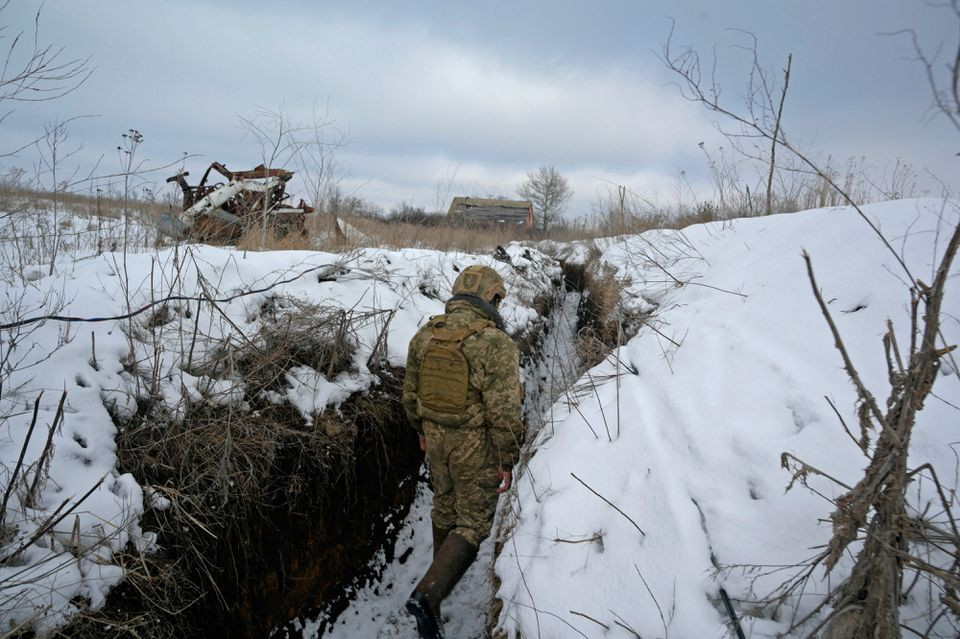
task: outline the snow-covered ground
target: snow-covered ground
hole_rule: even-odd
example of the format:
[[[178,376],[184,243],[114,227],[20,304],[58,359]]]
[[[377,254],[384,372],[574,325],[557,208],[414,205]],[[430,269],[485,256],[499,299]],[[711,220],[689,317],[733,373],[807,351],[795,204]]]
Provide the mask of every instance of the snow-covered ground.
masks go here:
[[[126,222],[120,217],[114,218],[80,214],[64,209],[54,212],[49,201],[48,208],[34,208],[29,202],[19,202],[19,208],[10,214],[0,216],[0,282],[11,284],[24,280],[35,280],[54,272],[71,271],[77,262],[105,252],[122,250],[125,240],[129,252],[141,252],[155,245],[161,237],[156,223],[141,221],[140,214],[131,214]]]
[[[785,493],[792,475],[780,465],[784,451],[850,485],[858,481],[867,459],[847,434],[825,398],[830,398],[847,424],[856,429],[856,396],[809,284],[800,251],[808,250],[824,297],[864,381],[882,403],[889,389],[882,339],[889,318],[902,345],[910,343],[909,293],[897,260],[855,212],[844,207],[691,227],[682,232],[654,232],[607,242],[603,257],[625,278],[624,303],[656,312],[655,319],[613,356],[580,379],[576,407],[560,401],[553,410],[566,416],[541,434],[512,499],[516,516],[496,565],[504,608],[498,626],[511,637],[714,637],[733,636],[718,593],[722,586],[735,602],[747,637],[774,637],[820,601],[829,584],[818,571],[801,598],[790,598],[778,612],[752,605],[793,573],[774,569],[803,561],[830,538],[831,502],[843,489],[814,473]],[[950,233],[960,219],[957,206],[936,200],[912,200],[869,205],[866,210],[917,278],[928,283]],[[931,462],[948,488],[957,487],[955,445],[960,386],[953,364],[946,361],[913,434],[911,465]],[[955,266],[945,294],[942,329],[947,344],[960,343],[960,295]],[[938,597],[921,580],[905,603],[903,621],[922,634],[931,621],[921,616],[925,603]],[[910,488],[911,503],[920,511],[934,496],[930,482],[919,479]],[[956,636],[957,631],[944,616],[928,636]],[[833,584],[848,572],[852,555],[845,556],[832,575]]]
[[[158,402],[151,409],[176,420],[192,402],[242,402],[244,379],[206,377],[201,363],[229,343],[252,339],[267,319],[264,309],[272,306],[277,314],[295,312],[297,302],[342,309],[359,317],[351,337],[355,347],[352,366],[328,380],[323,372],[301,367],[288,373],[286,390],[272,398],[296,406],[305,420],[378,382],[366,364],[382,333],[386,335],[385,357],[391,366],[404,366],[409,338],[428,316],[440,313],[459,269],[479,261],[498,269],[507,281],[511,292],[501,308],[508,328],[519,335],[540,321],[532,307],[535,298],[552,290],[560,269],[542,255],[513,244],[506,249],[512,263],[472,255],[421,250],[389,251],[370,249],[339,255],[309,251],[245,252],[206,246],[182,246],[150,253],[85,253],[68,265],[58,262],[52,276],[43,267],[3,285],[0,324],[10,324],[49,314],[85,319],[117,316],[171,296],[181,296],[130,319],[93,322],[47,320],[1,330],[0,355],[4,367],[0,414],[0,487],[12,486],[4,515],[0,576],[0,629],[32,624],[41,631],[60,625],[85,604],[98,609],[108,591],[124,577],[113,556],[128,543],[147,552],[157,543],[153,532],[141,529],[141,517],[148,507],[166,508],[167,502],[130,475],[118,473],[114,436],[147,396]],[[63,419],[55,423],[59,399],[65,391]],[[27,437],[37,401],[36,429]]]
[[[501,554],[494,559],[491,540],[444,608],[449,637],[482,637],[493,592],[492,568],[501,581],[502,615],[492,622],[511,637],[723,637],[732,633],[718,594],[721,587],[731,595],[748,637],[772,637],[787,630],[795,613],[812,609],[828,586],[818,574],[800,600],[792,599],[779,613],[747,603],[762,597],[789,575],[762,569],[799,562],[829,539],[830,502],[842,489],[815,474],[785,493],[792,474],[779,465],[784,451],[851,485],[867,462],[824,398],[830,398],[847,424],[857,424],[854,393],[808,283],[800,250],[809,251],[825,300],[867,385],[882,399],[889,387],[881,338],[890,318],[902,342],[909,333],[909,296],[896,260],[853,210],[830,209],[660,231],[603,242],[603,257],[621,276],[624,308],[654,313],[636,337],[574,383],[567,373],[577,370],[572,344],[575,295],[559,306],[544,346],[545,364],[525,371],[534,446],[502,507]],[[163,313],[146,312],[130,322],[43,322],[0,333],[5,368],[0,407],[0,488],[9,485],[41,390],[37,421],[4,513],[9,537],[1,540],[4,555],[20,550],[0,566],[0,628],[30,620],[47,629],[65,621],[84,597],[95,607],[123,575],[112,556],[127,542],[149,551],[156,539],[139,525],[144,509],[165,504],[116,467],[114,420],[131,415],[152,379],[167,414],[176,415],[188,401],[232,401],[243,380],[206,378],[195,365],[226,340],[257,334],[267,301],[289,299],[369,314],[357,329],[353,366],[329,380],[319,371],[295,370],[277,401],[291,401],[305,418],[377,382],[365,365],[389,311],[388,362],[403,366],[409,339],[424,318],[440,312],[458,268],[480,259],[505,275],[510,293],[502,311],[515,333],[539,322],[532,299],[550,292],[559,272],[541,254],[511,245],[511,265],[489,258],[422,250],[364,250],[344,256],[309,251],[253,253],[199,246],[139,254],[90,256],[44,270],[42,260],[30,279],[4,282],[0,324],[49,312],[82,317],[122,314],[170,294],[231,299],[220,303],[171,302]],[[354,605],[331,624],[307,622],[305,635],[400,638],[413,632],[401,604],[429,561],[429,491],[422,487],[379,582],[358,585]],[[932,199],[875,204],[865,208],[915,275],[926,282],[959,215],[956,206]],[[951,445],[960,397],[957,373],[948,359],[915,429],[911,463],[931,462],[949,488],[958,482]],[[960,342],[960,289],[951,278],[945,297],[943,333],[948,344]],[[67,391],[63,418],[35,488],[38,463],[63,390]],[[928,593],[921,582],[905,604],[905,622],[925,631],[920,609]],[[32,545],[24,546],[60,507],[60,515],[103,478],[89,498]],[[911,503],[923,507],[932,487],[921,479],[911,489]],[[932,636],[956,636],[945,618]],[[835,569],[834,580],[850,569],[849,556]]]

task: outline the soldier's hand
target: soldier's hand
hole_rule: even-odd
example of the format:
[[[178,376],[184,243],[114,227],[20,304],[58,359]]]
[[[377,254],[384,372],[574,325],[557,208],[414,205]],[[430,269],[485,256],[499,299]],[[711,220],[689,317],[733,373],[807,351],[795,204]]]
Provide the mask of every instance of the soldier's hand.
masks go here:
[[[425,452],[426,450],[426,440],[424,436],[423,435],[419,435],[419,444],[421,451]]]
[[[501,493],[507,492],[510,489],[512,481],[512,470],[506,470],[499,466],[498,471],[498,478],[502,481],[496,492]]]

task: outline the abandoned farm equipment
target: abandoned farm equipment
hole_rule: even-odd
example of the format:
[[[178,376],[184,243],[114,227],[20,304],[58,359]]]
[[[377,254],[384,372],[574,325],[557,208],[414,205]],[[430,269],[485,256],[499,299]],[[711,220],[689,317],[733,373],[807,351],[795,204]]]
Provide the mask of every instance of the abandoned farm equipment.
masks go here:
[[[295,173],[284,169],[269,168],[261,164],[253,169],[245,171],[230,171],[220,162],[214,162],[207,168],[197,186],[191,186],[185,181],[190,172],[182,171],[168,178],[167,182],[176,182],[183,191],[183,210],[172,220],[179,234],[203,241],[235,242],[249,229],[266,228],[278,236],[285,236],[292,233],[305,234],[305,214],[315,211],[301,199],[296,208],[283,202],[290,196],[285,191],[287,183]],[[226,183],[207,184],[212,169],[227,179]]]

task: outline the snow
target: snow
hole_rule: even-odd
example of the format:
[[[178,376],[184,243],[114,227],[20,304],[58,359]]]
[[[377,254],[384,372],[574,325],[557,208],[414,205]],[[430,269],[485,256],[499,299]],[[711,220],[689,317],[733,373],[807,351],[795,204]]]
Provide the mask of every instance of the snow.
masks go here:
[[[768,568],[801,562],[829,539],[830,501],[844,489],[816,474],[786,490],[792,473],[780,466],[786,452],[850,485],[868,461],[841,426],[825,396],[856,429],[855,395],[808,281],[801,250],[809,251],[824,299],[866,384],[882,402],[889,385],[881,340],[889,317],[903,345],[909,334],[909,301],[901,265],[854,210],[839,208],[724,222],[547,248],[581,264],[598,252],[621,281],[621,309],[630,313],[651,313],[636,336],[578,379],[574,342],[577,295],[560,298],[542,344],[543,357],[524,370],[532,448],[516,471],[513,492],[501,498],[497,558],[492,538],[443,609],[449,637],[481,637],[488,621],[511,637],[722,637],[732,633],[718,591],[729,592],[748,637],[774,637],[818,603],[828,584],[818,572],[805,593],[779,610],[753,604],[791,574]],[[175,301],[126,321],[37,323],[13,332],[0,333],[6,365],[0,408],[0,486],[7,487],[41,390],[37,424],[4,515],[13,537],[2,541],[4,554],[23,545],[59,507],[76,510],[0,568],[0,628],[32,621],[42,634],[61,626],[81,605],[96,609],[123,576],[117,555],[126,546],[152,552],[157,537],[140,525],[147,508],[170,508],[169,499],[117,468],[115,436],[151,391],[168,419],[181,417],[190,401],[242,405],[245,381],[202,369],[224,344],[254,339],[261,327],[304,304],[324,305],[361,318],[351,339],[356,347],[348,369],[332,374],[304,366],[291,369],[273,401],[290,402],[306,422],[379,381],[366,362],[386,329],[385,360],[395,367],[404,365],[408,341],[423,321],[441,312],[458,269],[480,260],[505,276],[509,293],[501,308],[510,332],[528,337],[545,323],[534,308],[538,299],[557,294],[559,268],[540,252],[513,243],[496,257],[413,249],[394,251],[367,249],[340,255],[313,251],[245,252],[199,245],[128,254],[98,253],[92,243],[61,252],[50,276],[49,252],[25,261],[7,244],[0,253],[23,277],[4,276],[0,324],[49,312],[82,317],[118,315],[169,295],[214,297],[222,302]],[[391,551],[377,558],[380,579],[357,585],[353,605],[335,620],[303,621],[303,636],[402,637],[413,632],[401,604],[430,561],[429,489],[423,485]],[[956,203],[925,199],[874,204],[864,208],[915,276],[929,282],[950,231],[960,217]],[[949,488],[958,480],[951,444],[960,394],[957,372],[948,360],[918,421],[911,448],[911,464],[931,463]],[[953,276],[945,295],[943,333],[948,345],[960,342],[960,291]],[[64,416],[33,500],[26,496],[64,389]],[[926,586],[920,584],[904,605],[904,618],[922,633]],[[909,499],[918,510],[933,496],[930,481],[917,480]],[[504,603],[499,619],[489,619],[489,602],[495,593]],[[851,568],[847,556],[830,576],[834,583]],[[944,620],[931,636],[956,636]],[[501,582],[493,594],[491,568]]]
[[[3,519],[12,537],[0,541],[4,556],[18,550],[16,559],[0,566],[0,629],[31,623],[43,634],[61,625],[83,605],[95,610],[124,575],[116,554],[129,545],[147,553],[155,548],[156,534],[139,526],[146,507],[167,508],[169,501],[117,469],[115,436],[150,396],[153,414],[174,420],[182,418],[190,401],[234,405],[244,402],[244,380],[231,377],[209,377],[201,365],[228,344],[247,343],[270,318],[264,309],[272,306],[276,315],[296,312],[297,303],[323,306],[359,317],[351,337],[356,347],[349,369],[328,379],[325,373],[303,366],[288,369],[284,387],[271,398],[294,405],[306,421],[379,382],[366,364],[381,335],[387,335],[383,351],[389,366],[404,366],[408,341],[425,319],[442,311],[457,271],[479,261],[499,270],[511,291],[502,308],[507,329],[518,336],[534,330],[541,320],[529,307],[559,276],[559,268],[544,255],[511,245],[505,251],[516,266],[490,257],[422,250],[358,250],[342,255],[311,251],[247,252],[201,245],[181,246],[145,253],[97,253],[95,244],[62,251],[51,274],[48,266],[27,269],[26,278],[8,270],[3,285],[0,324],[47,314],[86,318],[117,316],[173,295],[187,298],[156,306],[132,319],[91,323],[45,321],[2,332],[0,354],[6,358],[0,410],[0,464],[3,489],[9,484],[31,421],[33,403],[42,392],[35,432],[29,441]],[[52,445],[32,502],[26,494],[35,477],[60,394],[66,390],[63,422],[52,436]],[[24,247],[5,244],[2,253],[7,265],[15,267]],[[59,508],[73,511],[45,532],[46,524]],[[196,301],[198,297],[220,299],[216,304]],[[42,533],[32,545],[28,543],[38,530]]]
[[[48,275],[52,264],[54,272],[70,271],[78,261],[123,246],[125,235],[130,252],[141,251],[146,247],[153,246],[161,236],[156,224],[143,222],[135,212],[127,218],[98,217],[77,212],[62,204],[55,212],[52,201],[36,202],[25,200],[5,203],[14,208],[0,219],[0,280],[11,285],[21,279],[36,281]]]
[[[505,606],[498,626],[509,635],[556,637],[721,637],[731,633],[718,593],[723,586],[734,601],[757,601],[791,574],[771,569],[800,562],[830,538],[831,503],[799,484],[784,492],[792,475],[779,464],[785,451],[851,485],[867,461],[842,428],[825,398],[830,397],[847,423],[856,426],[855,396],[807,278],[801,250],[810,253],[821,289],[851,355],[868,387],[881,399],[889,388],[881,339],[890,318],[903,345],[909,336],[909,296],[898,261],[852,209],[828,209],[691,227],[682,232],[651,232],[606,243],[602,257],[625,279],[624,302],[657,307],[656,321],[580,380],[576,408],[560,402],[553,409],[566,412],[554,429],[541,431],[511,504],[516,517],[496,564]],[[929,282],[959,210],[936,199],[872,204],[865,209],[917,277]],[[931,462],[948,485],[956,485],[953,430],[960,393],[955,372],[946,365],[916,426],[911,463]],[[739,610],[747,637],[772,637],[787,630],[796,616],[810,610],[829,586],[820,572],[800,602],[792,598],[780,613],[744,604]],[[960,291],[952,278],[945,294],[943,331],[948,345],[960,341]],[[838,496],[843,490],[826,479],[810,475],[808,486],[828,497]],[[905,619],[917,615],[927,592],[918,586],[905,606]],[[932,497],[930,484],[921,482],[910,492],[917,509]],[[850,570],[848,557],[833,572],[834,581]],[[937,631],[951,637],[956,632],[943,621]],[[927,621],[917,620],[914,627],[925,630]]]

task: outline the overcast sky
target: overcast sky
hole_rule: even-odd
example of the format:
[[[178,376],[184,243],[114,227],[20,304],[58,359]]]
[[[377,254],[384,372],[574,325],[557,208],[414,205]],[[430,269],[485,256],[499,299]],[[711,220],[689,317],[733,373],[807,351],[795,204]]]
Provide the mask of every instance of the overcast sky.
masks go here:
[[[117,146],[122,132],[135,127],[145,136],[138,156],[154,166],[175,161],[185,152],[201,156],[186,163],[194,178],[214,159],[234,168],[249,168],[260,162],[260,149],[238,123],[261,106],[305,120],[318,105],[350,139],[340,154],[344,190],[388,208],[402,201],[433,210],[439,183],[452,183],[451,195],[512,195],[526,171],[552,164],[569,178],[576,192],[568,215],[588,214],[593,199],[613,181],[668,205],[681,171],[701,194],[709,187],[699,141],[714,149],[723,143],[716,132],[716,116],[684,100],[657,56],[675,18],[675,42],[719,57],[719,78],[731,105],[739,107],[746,83],[741,28],[756,35],[765,67],[778,74],[789,52],[795,57],[783,127],[807,149],[837,158],[864,156],[880,172],[900,158],[960,188],[960,135],[941,118],[930,118],[930,91],[907,38],[883,34],[913,27],[931,51],[942,43],[955,52],[959,25],[949,12],[916,0],[811,0],[639,1],[490,0],[483,2],[356,0],[350,1],[47,0],[40,16],[40,40],[65,47],[65,57],[91,57],[92,77],[73,93],[52,103],[21,103],[0,126],[0,151],[15,148],[39,134],[44,122],[81,115],[98,116],[73,122],[70,139],[85,146],[78,158],[87,163],[102,155],[101,174],[118,170]],[[15,32],[31,28],[38,0],[13,0],[0,15],[8,47]],[[32,157],[26,152],[0,162],[29,167]],[[160,183],[172,170],[155,174]]]

